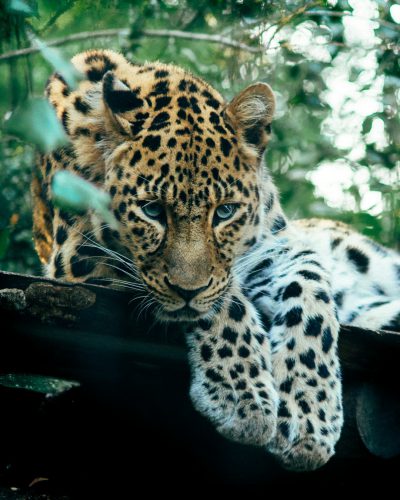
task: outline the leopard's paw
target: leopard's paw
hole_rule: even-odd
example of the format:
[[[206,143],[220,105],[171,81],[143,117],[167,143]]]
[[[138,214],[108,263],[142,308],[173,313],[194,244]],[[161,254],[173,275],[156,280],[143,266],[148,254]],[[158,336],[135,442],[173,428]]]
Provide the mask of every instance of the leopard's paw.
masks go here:
[[[283,454],[277,457],[283,467],[289,470],[301,472],[302,471],[311,471],[323,466],[327,463],[334,453],[334,447],[324,442],[319,442],[312,438],[306,438],[301,440]]]
[[[267,451],[271,453],[281,462],[282,466],[290,470],[304,471],[317,469],[326,463],[334,453],[335,446],[339,438],[343,420],[341,408],[337,409],[333,406],[328,414],[329,406],[324,407],[328,415],[321,409],[312,411],[303,399],[300,408],[294,402],[281,399],[278,412],[277,427],[277,432],[274,439],[267,446]],[[299,408],[305,409],[305,414]]]
[[[273,385],[268,389],[264,387],[262,391],[252,388],[247,384],[246,389],[238,392],[233,386],[225,382],[219,385],[195,381],[192,385],[190,393],[192,401],[196,409],[204,416],[211,420],[216,427],[217,431],[229,439],[237,442],[259,446],[265,446],[274,436],[276,432],[277,412],[277,395]]]
[[[271,411],[256,404],[257,403],[253,403],[246,407],[239,406],[235,411],[234,414],[223,423],[215,428],[218,432],[230,440],[244,444],[259,446],[264,446],[272,439],[276,432],[276,416]]]

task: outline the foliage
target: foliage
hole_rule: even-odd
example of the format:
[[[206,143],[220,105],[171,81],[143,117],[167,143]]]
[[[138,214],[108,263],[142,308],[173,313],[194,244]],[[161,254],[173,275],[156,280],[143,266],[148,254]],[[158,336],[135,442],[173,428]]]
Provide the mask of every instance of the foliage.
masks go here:
[[[4,129],[6,133],[12,134],[26,141],[37,145],[40,150],[44,152],[50,152],[64,145],[68,142],[67,137],[62,126],[57,117],[54,109],[48,101],[42,98],[33,98],[26,101],[18,108],[13,112],[5,123]]]
[[[85,212],[90,209],[97,213],[111,228],[116,230],[118,227],[118,222],[110,209],[111,197],[108,193],[98,189],[95,185],[76,175],[71,172],[65,171],[56,172],[52,181],[52,191],[54,203],[61,208],[68,211],[78,213]]]
[[[288,214],[295,217],[325,216],[351,223],[364,233],[392,246],[400,245],[400,200],[399,193],[400,161],[399,143],[400,139],[399,105],[400,101],[399,16],[395,1],[361,0],[298,1],[294,0],[141,0],[61,0],[56,3],[49,0],[6,0],[0,10],[0,114],[6,117],[13,111],[14,129],[3,127],[0,137],[0,266],[5,269],[39,273],[39,267],[32,248],[29,179],[35,153],[31,145],[16,139],[11,133],[40,145],[41,139],[36,137],[38,130],[46,139],[44,148],[51,147],[57,130],[44,120],[38,124],[31,121],[31,99],[42,95],[45,82],[55,67],[66,78],[76,79],[67,62],[78,51],[94,47],[118,48],[130,58],[140,61],[159,59],[181,65],[206,79],[230,99],[239,90],[255,80],[268,81],[276,91],[279,102],[273,140],[265,159],[280,189],[284,206]],[[148,35],[145,30],[178,30],[189,33],[221,36],[245,44],[248,50],[204,40]],[[41,51],[22,57],[1,58],[2,54],[33,45]],[[129,27],[129,35],[92,37],[94,31]],[[70,34],[88,32],[81,41],[70,41]],[[56,39],[61,40],[57,50],[48,46]]]

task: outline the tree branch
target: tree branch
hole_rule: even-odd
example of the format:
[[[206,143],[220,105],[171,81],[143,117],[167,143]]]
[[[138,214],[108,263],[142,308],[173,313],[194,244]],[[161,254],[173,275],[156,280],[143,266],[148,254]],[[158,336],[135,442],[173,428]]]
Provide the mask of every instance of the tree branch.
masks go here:
[[[219,35],[213,35],[201,33],[193,33],[176,30],[165,30],[145,29],[138,36],[163,37],[171,37],[191,40],[206,41],[223,45],[233,48],[238,49],[252,53],[259,53],[263,51],[263,47],[253,47],[241,42],[238,42],[227,37]]]
[[[255,54],[275,49],[269,47],[270,41],[267,47],[251,46],[224,36],[202,33],[195,33],[179,30],[157,29],[145,29],[136,34],[137,37],[149,37],[176,38],[189,40],[204,41],[211,43],[215,43],[236,49]],[[376,18],[371,19],[355,16],[349,12],[342,12],[323,10],[307,10],[318,2],[311,2],[287,16],[274,25],[269,26],[269,28],[276,27],[276,31],[271,38],[272,39],[281,28],[286,25],[295,17],[302,14],[310,16],[351,17],[355,17],[376,22],[383,26],[396,30],[400,30],[400,25]],[[51,40],[46,42],[47,46],[59,46],[88,39],[120,37],[128,37],[130,34],[130,28],[116,28],[93,31],[89,31],[74,33],[61,38]],[[40,52],[37,47],[28,47],[22,49],[14,50],[0,55],[0,61],[10,60]]]
[[[264,49],[261,47],[252,47],[244,43],[238,42],[227,37],[219,35],[215,35],[200,33],[192,33],[178,30],[154,29],[146,29],[137,34],[138,37],[170,37],[190,40],[205,41],[212,43],[216,43],[236,49],[252,53],[261,53]],[[58,39],[54,39],[46,42],[46,46],[58,46],[88,39],[114,37],[127,37],[131,34],[129,28],[108,29],[95,31],[90,31],[75,33]],[[0,61],[12,59],[33,54],[39,52],[39,49],[35,47],[29,47],[22,49],[16,50],[0,55]]]

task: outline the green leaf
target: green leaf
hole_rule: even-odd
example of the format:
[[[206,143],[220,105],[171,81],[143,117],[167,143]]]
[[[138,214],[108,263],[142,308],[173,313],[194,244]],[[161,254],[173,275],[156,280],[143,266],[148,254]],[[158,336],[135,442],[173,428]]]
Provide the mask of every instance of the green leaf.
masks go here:
[[[40,51],[42,55],[51,65],[57,72],[61,74],[67,83],[71,90],[75,90],[79,82],[83,79],[83,75],[75,68],[69,60],[65,58],[59,50],[48,46],[38,38],[31,34],[29,37],[33,46],[36,46]]]
[[[79,387],[79,383],[75,381],[71,381],[38,375],[12,374],[0,375],[0,385],[14,389],[21,389],[54,396],[71,389],[75,387]]]
[[[63,128],[59,121],[53,108],[46,100],[38,98],[34,98],[27,101],[13,112],[5,124],[5,129],[7,133],[14,135],[25,141],[33,143],[43,152],[49,152],[57,148],[66,144],[68,140]]]
[[[91,183],[76,175],[67,171],[60,171],[54,175],[52,183],[52,191],[53,199],[56,205],[65,210],[80,213],[90,210],[94,211],[113,229],[118,229],[118,222],[110,210],[111,198],[109,194],[99,189]]]
[[[0,229],[0,259],[4,258],[7,252],[10,242],[10,232],[9,228],[2,228],[4,229]]]
[[[6,8],[8,12],[12,13],[19,14],[26,17],[38,16],[38,5],[36,0],[25,1],[21,0],[10,0]]]

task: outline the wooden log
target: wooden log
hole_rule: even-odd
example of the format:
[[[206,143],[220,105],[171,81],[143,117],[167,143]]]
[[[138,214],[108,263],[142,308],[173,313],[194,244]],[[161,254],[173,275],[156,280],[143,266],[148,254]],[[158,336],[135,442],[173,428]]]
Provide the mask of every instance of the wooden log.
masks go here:
[[[198,426],[201,419],[188,403],[189,375],[183,333],[178,325],[154,325],[151,318],[138,316],[136,309],[139,303],[131,294],[101,286],[64,283],[57,280],[0,272],[0,311],[2,330],[0,337],[0,369],[2,373],[31,373],[76,380],[109,398],[109,404],[117,404],[118,397],[126,397],[125,391],[117,391],[118,396],[112,390],[119,384],[123,386],[134,373],[136,387],[139,379],[146,385],[151,378],[154,394],[161,390],[180,391],[174,412],[177,421],[182,421],[182,412]],[[336,453],[340,457],[365,457],[369,456],[392,457],[400,454],[400,420],[398,378],[398,360],[400,356],[400,335],[396,332],[367,330],[343,325],[340,336],[339,353],[344,371],[345,427]],[[211,425],[204,422],[209,442],[215,439],[216,434]],[[135,398],[135,403],[128,409],[132,412],[137,411],[139,401]]]

